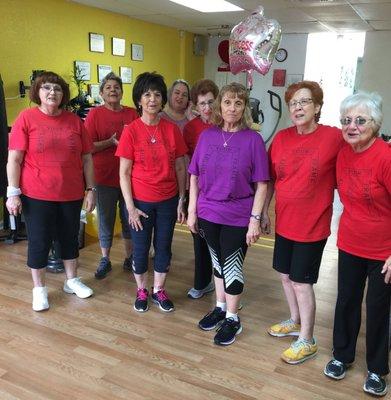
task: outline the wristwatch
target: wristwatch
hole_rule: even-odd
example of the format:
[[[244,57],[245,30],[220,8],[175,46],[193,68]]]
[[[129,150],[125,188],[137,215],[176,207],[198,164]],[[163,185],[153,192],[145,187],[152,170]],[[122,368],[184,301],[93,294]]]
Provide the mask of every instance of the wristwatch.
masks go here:
[[[97,191],[96,187],[88,187],[84,190],[87,192],[89,191],[96,192]]]
[[[251,214],[251,217],[257,220],[257,221],[261,221],[262,218],[260,214]]]

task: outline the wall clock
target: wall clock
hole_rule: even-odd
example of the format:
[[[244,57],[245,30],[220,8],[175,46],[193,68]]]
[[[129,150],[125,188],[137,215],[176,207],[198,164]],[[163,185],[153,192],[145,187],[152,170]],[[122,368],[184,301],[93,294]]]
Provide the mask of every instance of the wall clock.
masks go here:
[[[276,53],[275,55],[275,59],[279,62],[283,62],[284,61],[287,59],[288,54],[287,50],[283,48],[279,48]]]

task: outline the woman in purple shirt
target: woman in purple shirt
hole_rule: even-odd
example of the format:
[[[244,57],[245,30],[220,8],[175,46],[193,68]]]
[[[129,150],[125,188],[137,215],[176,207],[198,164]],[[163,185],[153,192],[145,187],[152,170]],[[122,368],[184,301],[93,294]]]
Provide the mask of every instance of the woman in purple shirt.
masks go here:
[[[257,241],[260,235],[260,214],[265,200],[267,184],[269,177],[267,155],[262,137],[250,128],[252,122],[246,88],[239,83],[232,83],[222,88],[216,100],[211,120],[214,126],[204,131],[200,137],[189,167],[190,179],[190,197],[188,213],[188,225],[191,231],[204,236],[207,242],[213,263],[216,292],[216,307],[199,321],[199,328],[208,331],[219,327],[213,341],[219,345],[229,345],[235,341],[235,336],[241,332],[242,327],[237,313],[244,282],[242,267],[248,246]]]

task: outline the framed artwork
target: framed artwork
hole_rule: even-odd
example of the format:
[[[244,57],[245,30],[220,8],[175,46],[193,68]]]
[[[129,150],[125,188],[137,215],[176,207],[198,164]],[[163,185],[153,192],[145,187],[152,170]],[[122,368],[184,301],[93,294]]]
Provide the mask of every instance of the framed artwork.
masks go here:
[[[101,82],[106,75],[111,72],[112,72],[112,67],[109,65],[98,65],[98,81]]]
[[[120,76],[123,83],[126,84],[130,84],[132,81],[132,68],[130,67],[119,67]]]
[[[91,97],[95,103],[102,103],[102,99],[100,95],[99,84],[89,84],[88,87],[88,93]]]
[[[131,56],[132,60],[137,61],[143,61],[144,57],[144,50],[143,45],[139,44],[131,44]]]
[[[114,55],[121,56],[125,56],[125,39],[118,38],[112,37],[112,54]]]
[[[272,85],[278,87],[283,87],[285,86],[286,78],[286,70],[284,69],[275,69],[273,72],[273,80]]]
[[[91,66],[89,62],[79,61],[75,61],[74,63],[75,67],[75,71],[76,77],[80,80],[84,81],[88,81],[91,80]]]
[[[89,48],[91,52],[99,52],[103,53],[104,51],[104,36],[103,34],[93,33],[89,33]]]

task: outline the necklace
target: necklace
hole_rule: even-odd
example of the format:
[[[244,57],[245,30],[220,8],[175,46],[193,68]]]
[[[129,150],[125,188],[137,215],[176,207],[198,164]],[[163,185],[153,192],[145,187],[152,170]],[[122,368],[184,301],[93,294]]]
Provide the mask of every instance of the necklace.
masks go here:
[[[225,149],[228,145],[228,143],[233,136],[235,132],[231,133],[230,137],[226,139],[223,131],[221,131],[221,133],[223,138],[224,144],[223,142],[223,146]]]
[[[156,134],[158,129],[160,119],[157,123],[155,129],[153,133],[150,132],[147,127],[148,125],[144,123],[143,124],[145,128],[146,131],[150,137],[150,142],[153,144],[155,144],[157,140],[156,138]]]

